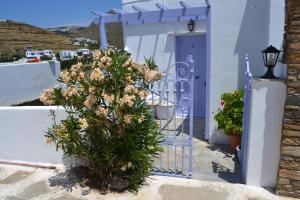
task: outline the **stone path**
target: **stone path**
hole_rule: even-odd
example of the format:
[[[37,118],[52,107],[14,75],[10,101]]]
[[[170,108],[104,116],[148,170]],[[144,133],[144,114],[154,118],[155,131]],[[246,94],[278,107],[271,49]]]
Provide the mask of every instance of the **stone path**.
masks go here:
[[[204,119],[199,118],[195,118],[193,122],[194,126],[192,155],[193,165],[193,173],[192,178],[200,180],[215,181],[235,183],[241,183],[241,177],[239,163],[234,154],[230,149],[228,145],[220,145],[210,144],[204,141],[204,128],[205,124]],[[159,124],[165,135],[177,135],[178,145],[175,150],[174,145],[164,146],[164,153],[161,154],[162,162],[158,159],[156,159],[154,165],[157,169],[161,168],[165,170],[169,169],[175,171],[175,165],[180,174],[182,171],[182,156],[183,158],[183,168],[184,174],[188,174],[189,162],[189,147],[185,145],[184,151],[180,145],[181,138],[186,138],[188,141],[189,125],[189,120],[187,119],[176,118],[176,122],[173,117],[171,121],[163,120],[157,120],[158,125]],[[176,166],[175,163],[175,156],[176,158]]]
[[[90,200],[101,199],[106,200],[165,200],[169,199],[176,200],[226,200],[278,200],[282,199],[263,189],[264,188],[251,187],[240,184],[234,184],[218,182],[210,182],[179,178],[153,176],[148,179],[146,184],[141,188],[138,194],[128,192],[120,193],[112,193],[102,194],[96,189],[82,188],[76,179],[62,170],[55,170],[5,165],[0,165],[0,199],[5,200]]]

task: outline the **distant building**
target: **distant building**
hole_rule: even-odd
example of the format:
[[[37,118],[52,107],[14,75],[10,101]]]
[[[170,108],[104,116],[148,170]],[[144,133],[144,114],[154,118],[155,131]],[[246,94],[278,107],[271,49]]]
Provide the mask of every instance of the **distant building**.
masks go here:
[[[60,58],[61,61],[73,59],[74,57],[78,56],[76,51],[66,50],[62,51],[59,52]]]

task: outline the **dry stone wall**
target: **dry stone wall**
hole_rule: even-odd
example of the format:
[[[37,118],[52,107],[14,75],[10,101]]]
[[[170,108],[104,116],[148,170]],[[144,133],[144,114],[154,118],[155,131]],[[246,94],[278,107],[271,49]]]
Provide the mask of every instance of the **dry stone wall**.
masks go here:
[[[277,194],[291,197],[300,198],[300,0],[286,0],[286,7],[285,32],[284,59],[288,66],[287,75],[287,96],[285,106],[285,112],[283,122],[281,153],[281,157],[278,175]]]

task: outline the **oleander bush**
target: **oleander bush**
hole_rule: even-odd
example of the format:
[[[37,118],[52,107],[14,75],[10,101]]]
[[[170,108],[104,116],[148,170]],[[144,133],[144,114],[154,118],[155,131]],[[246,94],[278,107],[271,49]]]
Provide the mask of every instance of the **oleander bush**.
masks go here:
[[[132,60],[126,51],[109,48],[107,51],[97,50],[93,52],[92,62],[88,63],[82,62],[82,58],[79,58],[78,63],[74,65],[69,69],[62,71],[59,80],[64,86],[61,88],[51,88],[45,91],[41,96],[41,101],[48,105],[54,104],[61,105],[66,109],[67,115],[65,119],[58,122],[55,119],[55,114],[52,110],[53,125],[48,130],[46,136],[47,143],[55,143],[57,149],[62,149],[66,157],[75,157],[81,159],[89,170],[89,178],[96,178],[101,189],[109,189],[112,181],[119,180],[124,184],[126,188],[137,190],[141,184],[149,174],[154,159],[162,149],[159,144],[162,138],[157,125],[151,115],[150,108],[146,103],[145,99],[148,95],[151,83],[161,78],[162,74],[157,67],[152,59],[146,60],[146,64],[140,64]]]

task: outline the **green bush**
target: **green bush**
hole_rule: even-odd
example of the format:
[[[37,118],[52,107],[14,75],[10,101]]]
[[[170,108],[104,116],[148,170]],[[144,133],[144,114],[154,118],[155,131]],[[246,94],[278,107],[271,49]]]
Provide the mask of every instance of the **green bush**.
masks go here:
[[[240,135],[242,134],[242,130],[243,108],[243,93],[242,89],[237,91],[232,92],[234,93],[224,93],[221,97],[221,106],[218,111],[214,118],[217,121],[218,125],[218,129],[223,129],[225,134],[228,135],[234,134],[236,135]]]
[[[61,61],[60,60],[61,66],[61,70],[64,70],[69,69],[78,62],[76,56],[75,58],[67,60]]]
[[[126,52],[110,48],[108,51],[102,51],[98,50],[93,53],[92,64],[84,64],[81,58],[78,63],[74,65],[68,70],[62,72],[59,80],[67,86],[63,88],[54,88],[46,90],[41,97],[41,101],[47,104],[57,104],[61,105],[66,109],[68,116],[60,122],[56,122],[55,117],[55,113],[52,112],[54,123],[49,129],[46,135],[47,141],[50,143],[54,142],[57,148],[62,149],[65,156],[73,156],[82,160],[90,171],[90,177],[97,178],[101,188],[108,189],[113,180],[122,180],[126,188],[137,190],[140,185],[149,174],[154,158],[161,149],[160,144],[162,136],[159,132],[157,124],[151,116],[150,107],[146,104],[145,99],[148,95],[148,90],[152,82],[161,78],[162,74],[158,70],[152,59],[147,61],[146,64],[140,64],[133,61]]]
[[[40,57],[40,60],[43,61],[47,61],[52,60],[52,57],[45,55],[44,55]]]

